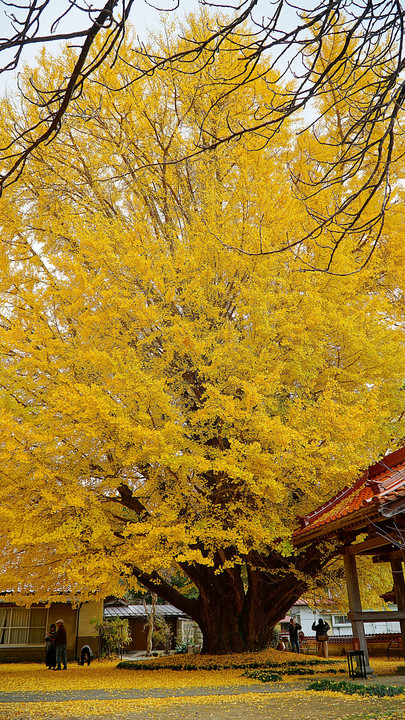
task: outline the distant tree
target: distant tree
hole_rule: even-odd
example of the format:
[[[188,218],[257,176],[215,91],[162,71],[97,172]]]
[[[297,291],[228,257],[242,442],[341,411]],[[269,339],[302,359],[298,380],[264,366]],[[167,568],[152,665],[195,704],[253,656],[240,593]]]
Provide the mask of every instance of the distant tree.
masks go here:
[[[123,648],[131,642],[131,637],[129,627],[129,623],[127,619],[119,618],[101,620],[96,619],[91,622],[98,632],[101,642],[101,652],[103,656],[110,657],[114,655],[119,655]]]
[[[148,609],[145,600],[143,600],[143,604],[146,615],[148,619],[146,624],[147,634],[147,655],[151,654],[153,647],[153,635],[155,627],[155,621],[156,615],[155,611],[157,598],[156,593],[152,593],[150,609]]]

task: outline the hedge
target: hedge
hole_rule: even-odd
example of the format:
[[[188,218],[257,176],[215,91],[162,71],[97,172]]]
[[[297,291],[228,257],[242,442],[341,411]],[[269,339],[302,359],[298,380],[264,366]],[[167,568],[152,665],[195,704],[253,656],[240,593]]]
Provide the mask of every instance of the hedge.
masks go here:
[[[246,670],[242,675],[249,678],[259,680],[262,682],[270,682],[282,680],[282,675],[294,676],[301,675],[312,675],[322,673],[334,674],[346,672],[346,669],[327,668],[314,670],[313,668],[299,667],[279,667],[279,672],[275,673],[264,668],[257,670]]]
[[[405,688],[381,685],[360,685],[347,681],[343,681],[337,682],[323,679],[321,680],[315,681],[308,686],[306,690],[325,691],[331,691],[349,694],[358,694],[364,696],[376,696],[380,697],[401,695],[405,693]]]
[[[333,672],[329,665],[342,662],[334,660],[327,662],[321,659],[313,659],[306,661],[295,660],[277,663],[275,662],[251,660],[250,661],[240,660],[226,656],[222,659],[217,658],[212,659],[199,656],[199,661],[190,661],[190,659],[184,656],[177,656],[175,662],[169,658],[164,658],[156,660],[142,661],[135,661],[125,660],[120,662],[116,667],[120,669],[141,670],[155,670],[168,669],[176,671],[213,670],[238,669],[272,669],[284,674],[299,674],[293,672],[293,668],[309,668],[312,666],[328,665],[327,672]]]

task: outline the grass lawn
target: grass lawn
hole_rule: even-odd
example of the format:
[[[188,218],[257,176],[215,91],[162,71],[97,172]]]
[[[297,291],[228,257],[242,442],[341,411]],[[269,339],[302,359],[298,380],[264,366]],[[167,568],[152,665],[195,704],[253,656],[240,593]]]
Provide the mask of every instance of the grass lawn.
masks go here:
[[[284,676],[281,683],[260,684],[243,676],[241,669],[178,671],[163,669],[154,671],[117,669],[115,661],[95,662],[89,667],[70,664],[67,671],[53,672],[38,664],[0,664],[0,693],[13,693],[6,703],[0,703],[0,720],[77,720],[85,716],[110,720],[202,720],[371,720],[405,720],[405,697],[370,697],[350,696],[339,693],[307,691],[306,687],[319,675],[308,677]],[[390,675],[395,675],[398,663],[372,659],[372,664],[377,676],[368,682],[390,685]],[[348,679],[347,674],[329,677],[334,680]],[[395,683],[402,685],[402,678],[395,677]]]

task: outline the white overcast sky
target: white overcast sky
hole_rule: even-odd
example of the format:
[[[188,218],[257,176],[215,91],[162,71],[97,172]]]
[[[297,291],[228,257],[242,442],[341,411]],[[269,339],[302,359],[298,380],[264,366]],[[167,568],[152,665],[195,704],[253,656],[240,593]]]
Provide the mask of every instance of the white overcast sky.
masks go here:
[[[178,9],[176,0],[155,0],[155,4],[161,9],[160,11],[144,0],[136,0],[132,8],[130,18],[130,25],[134,28],[135,32],[142,40],[146,38],[149,30],[155,29],[159,23],[161,11],[169,11],[171,15],[183,19],[189,12],[196,11],[199,5],[198,0],[180,0]],[[51,24],[72,4],[97,8],[104,5],[104,0],[95,0],[91,3],[84,0],[48,0],[48,7],[38,35],[49,35]],[[88,28],[89,22],[83,13],[73,8],[59,23],[57,31],[73,32],[78,26],[82,29]],[[5,4],[4,0],[0,0],[0,43],[13,34],[7,14],[11,12],[10,6]],[[270,0],[260,0],[254,15],[259,21],[263,16],[274,13],[274,3]],[[41,46],[32,43],[23,53],[20,68],[24,63],[35,64],[35,58]],[[11,91],[15,83],[15,72],[0,73],[0,92],[6,88]],[[287,9],[284,23],[290,26],[295,19],[295,11]],[[225,0],[219,0],[219,7],[226,12],[231,13],[232,0],[227,5]],[[5,58],[10,59],[10,55],[7,56],[5,51],[1,51],[0,65],[5,66]],[[58,52],[58,42],[48,43],[48,49]],[[237,7],[238,0],[234,0]]]
[[[160,12],[143,0],[137,0],[132,9],[130,17],[130,24],[142,40],[147,36],[148,30],[156,28],[159,22]],[[72,4],[71,0],[48,0],[48,7],[41,20],[41,26],[36,36],[50,35],[53,24],[68,7]],[[85,13],[78,11],[73,7],[66,16],[59,21],[57,28],[54,28],[55,33],[72,32],[78,29],[87,29],[91,23]],[[13,9],[0,0],[0,42],[3,43],[14,34],[9,15]],[[171,14],[182,17],[198,7],[198,0],[181,0],[181,7],[175,10],[177,4],[170,0],[162,0],[162,9],[168,11],[172,10]],[[26,46],[20,60],[19,69],[25,64],[35,64],[35,59],[42,45],[34,43]],[[0,89],[8,88],[11,90],[15,81],[15,72],[9,71],[0,74]],[[105,0],[95,0],[91,4],[81,0],[75,0],[75,4],[85,7],[89,6],[97,9],[103,5]],[[7,61],[11,60],[13,52],[3,50],[0,54],[0,66],[4,67]],[[57,41],[47,43],[48,50],[57,53],[60,45]],[[17,18],[23,17],[23,13],[15,11]]]

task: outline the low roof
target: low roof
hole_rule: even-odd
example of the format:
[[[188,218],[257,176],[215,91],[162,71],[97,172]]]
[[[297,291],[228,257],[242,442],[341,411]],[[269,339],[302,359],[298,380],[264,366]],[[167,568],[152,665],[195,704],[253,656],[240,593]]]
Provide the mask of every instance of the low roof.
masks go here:
[[[111,618],[116,617],[125,618],[146,618],[148,614],[152,612],[152,604],[146,605],[146,611],[143,604],[135,604],[133,605],[120,605],[108,606],[104,608],[104,618]],[[166,617],[176,617],[187,618],[187,615],[170,604],[156,604],[155,609],[155,614]]]
[[[395,511],[395,504],[398,503],[399,511],[403,509],[405,502],[405,447],[387,455],[377,463],[371,466],[352,484],[347,486],[321,506],[311,513],[299,519],[301,528],[294,532],[294,543],[300,546],[314,537],[331,534],[341,526],[349,527],[364,522],[365,517],[378,516],[382,508],[389,504]]]

